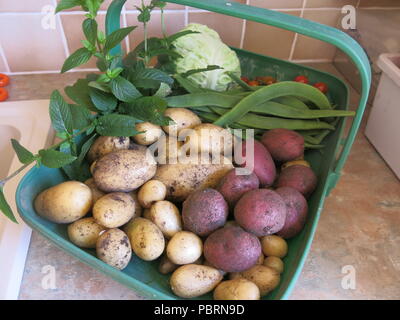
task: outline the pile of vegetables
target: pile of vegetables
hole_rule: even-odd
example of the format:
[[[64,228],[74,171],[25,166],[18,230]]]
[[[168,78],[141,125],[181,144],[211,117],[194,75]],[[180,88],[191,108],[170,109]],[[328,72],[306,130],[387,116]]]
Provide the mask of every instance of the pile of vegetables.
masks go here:
[[[23,167],[0,182],[0,210],[12,220],[16,220],[3,195],[4,184],[32,163],[53,168],[62,168],[69,180],[40,192],[35,201],[35,209],[40,216],[53,222],[67,225],[69,239],[79,247],[95,249],[99,259],[120,270],[137,259],[148,261],[160,259],[159,271],[164,274],[172,273],[170,280],[171,290],[182,298],[197,297],[214,290],[214,299],[259,299],[277,287],[284,268],[283,258],[288,250],[286,239],[296,236],[305,225],[307,216],[307,199],[317,186],[317,177],[304,157],[305,149],[323,149],[323,139],[334,129],[339,117],[352,116],[353,112],[334,109],[326,95],[319,89],[301,81],[268,81],[265,77],[255,84],[241,77],[240,63],[236,53],[224,44],[216,32],[203,25],[192,24],[176,34],[166,35],[163,14],[164,2],[152,1],[137,8],[140,12],[138,19],[144,25],[144,41],[124,58],[110,53],[135,27],[122,28],[106,36],[98,27],[96,19],[102,0],[61,0],[56,12],[80,5],[87,13],[82,26],[86,39],[82,41],[83,47],[72,54],[63,64],[62,73],[72,69],[95,57],[100,73],[92,74],[65,88],[69,103],[58,90],[52,93],[49,110],[52,124],[61,142],[34,154],[13,139],[12,144]],[[243,142],[240,151],[248,163],[236,163],[224,154],[225,147],[232,147],[238,138],[232,134],[232,129],[255,129],[256,138],[252,155]],[[147,38],[147,31],[152,11],[155,7],[161,11],[162,38]],[[176,161],[187,154],[187,146],[197,156],[196,160]],[[237,167],[250,165],[254,169],[246,175],[237,175]],[[226,139],[216,139],[221,133]],[[186,140],[178,139],[185,133]]]

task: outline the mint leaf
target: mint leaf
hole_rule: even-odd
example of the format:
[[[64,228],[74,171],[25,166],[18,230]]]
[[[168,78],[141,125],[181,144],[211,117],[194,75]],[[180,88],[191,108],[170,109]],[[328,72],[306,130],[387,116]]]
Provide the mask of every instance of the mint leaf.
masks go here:
[[[80,48],[69,56],[64,63],[62,67],[61,73],[65,73],[65,72],[83,64],[87,62],[88,62],[92,55],[90,51],[85,48]]]
[[[109,114],[111,115],[106,115],[98,119],[98,124],[96,130],[100,135],[105,136],[123,136],[127,137],[136,135],[139,132],[135,130],[135,125],[137,121],[136,119],[127,115],[113,114]]]
[[[143,96],[142,95],[131,82],[120,76],[117,77],[111,80],[110,84],[112,93],[120,100],[125,102],[129,102],[133,101],[139,97]]]
[[[80,0],[61,0],[57,6],[55,12],[56,13],[60,12],[60,11],[72,8],[76,6],[80,6],[82,1]]]
[[[170,44],[179,38],[189,34],[201,33],[197,31],[188,30],[184,30],[186,31],[181,31],[172,35],[167,38],[168,43],[170,43]]]
[[[41,157],[41,161],[44,166],[51,168],[60,168],[71,163],[75,160],[77,159],[77,157],[58,151],[50,149],[48,150],[41,150],[40,149],[39,154]]]
[[[75,84],[71,86],[67,86],[64,90],[68,97],[70,98],[77,104],[85,107],[92,111],[97,111],[91,100],[89,90],[89,83],[92,82],[88,79],[80,79],[75,82]]]
[[[0,211],[2,211],[6,217],[7,217],[12,221],[16,223],[18,223],[10,207],[5,198],[3,189],[3,185],[0,185]]]
[[[21,163],[26,164],[30,163],[34,161],[35,157],[32,153],[21,145],[17,140],[13,139],[11,139],[12,146],[17,155],[18,158]]]
[[[168,125],[171,120],[170,118],[163,115],[168,105],[167,101],[159,97],[155,96],[149,97],[142,97],[138,99],[131,103],[126,103],[121,106],[121,111],[137,119],[144,121],[148,121],[161,126]]]
[[[164,83],[170,86],[174,83],[174,79],[164,72],[158,69],[154,68],[143,68],[145,69],[136,70],[130,73],[130,77],[129,79],[136,87],[143,88],[148,89],[146,88],[157,89],[160,87],[160,83]]]
[[[167,97],[172,91],[170,86],[165,83],[161,83],[160,87],[154,95],[155,96],[162,98]]]
[[[131,32],[136,28],[135,26],[131,26],[131,27],[122,28],[113,32],[109,35],[106,38],[105,44],[104,47],[104,51],[107,52],[114,48],[116,46]]]
[[[118,103],[118,100],[112,95],[108,93],[98,90],[99,89],[90,88],[89,93],[90,91],[90,96],[93,103],[97,109],[103,112],[109,112],[113,111],[116,107]]]
[[[94,118],[94,117],[86,107],[75,105],[70,105],[70,109],[72,116],[73,124],[73,128],[76,129],[80,130],[90,125]]]
[[[58,132],[66,132],[72,134],[73,132],[73,124],[71,111],[68,104],[64,100],[60,93],[56,90],[51,94],[50,105],[49,110],[53,128]]]
[[[83,21],[82,28],[86,38],[92,45],[95,45],[96,43],[97,37],[97,33],[98,25],[96,21],[96,20],[87,18]]]
[[[94,134],[82,145],[78,158],[75,162],[76,162],[78,166],[80,166],[84,160],[90,148],[96,139],[97,138],[97,134]]]

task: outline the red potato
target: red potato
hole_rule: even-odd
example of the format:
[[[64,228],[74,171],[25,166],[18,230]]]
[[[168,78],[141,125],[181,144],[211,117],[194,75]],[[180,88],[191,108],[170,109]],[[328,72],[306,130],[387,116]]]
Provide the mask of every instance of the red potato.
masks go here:
[[[259,237],[273,234],[281,230],[284,225],[286,217],[286,206],[284,201],[280,195],[273,190],[265,189],[258,189],[249,191],[242,196],[235,207],[234,212],[235,219],[239,225],[247,231],[253,233]]]
[[[301,165],[295,165],[286,168],[282,170],[276,182],[276,188],[285,187],[291,187],[297,190],[301,193],[307,198],[310,196],[315,189],[317,185],[317,178],[315,174],[311,168]]]
[[[275,179],[276,175],[276,169],[275,164],[270,154],[266,148],[258,141],[254,139],[254,150],[253,154],[247,153],[247,144],[245,140],[242,144],[242,155],[246,160],[244,164],[240,164],[241,167],[247,167],[252,168],[252,172],[256,174],[259,180],[261,186],[264,187],[272,185]]]
[[[307,218],[308,206],[307,201],[303,195],[298,191],[290,187],[282,187],[275,190],[282,198],[286,205],[286,219],[283,228],[276,234],[285,239],[291,238],[297,235],[303,228],[305,224]]]
[[[262,144],[265,146],[272,156],[275,161],[281,162],[285,162],[294,160],[304,155],[304,138],[298,133],[292,130],[284,129],[272,129],[264,133],[261,139]]]
[[[206,240],[204,244],[204,255],[206,260],[218,269],[220,269],[226,272],[240,272],[248,269],[255,265],[261,253],[261,245],[259,239],[254,235],[243,230],[241,227],[229,226],[217,230],[210,235]]]
[[[200,236],[207,236],[215,230],[221,227],[223,227],[227,220],[228,214],[228,205],[222,195],[216,190],[209,188],[193,192],[183,203],[182,210],[182,217],[185,231],[186,229]]]
[[[236,169],[232,169],[229,173],[222,178],[217,188],[217,189],[224,197],[230,207],[233,208],[242,195],[246,192],[255,189],[259,189],[259,180],[257,176],[254,172],[249,174],[243,175],[238,175]]]

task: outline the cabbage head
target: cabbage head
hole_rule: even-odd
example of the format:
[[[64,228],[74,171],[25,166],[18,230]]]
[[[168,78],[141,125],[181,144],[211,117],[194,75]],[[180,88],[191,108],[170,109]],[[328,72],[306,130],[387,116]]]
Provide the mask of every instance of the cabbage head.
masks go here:
[[[200,32],[183,36],[175,40],[172,44],[174,48],[175,52],[179,53],[181,57],[174,60],[175,68],[177,73],[181,74],[191,70],[206,68],[211,65],[217,65],[223,69],[220,69],[193,74],[189,78],[203,88],[206,88],[218,91],[225,91],[232,82],[231,78],[226,72],[232,72],[240,77],[241,73],[239,60],[235,52],[223,43],[218,33],[212,29],[204,25],[192,23],[180,31],[190,30]]]

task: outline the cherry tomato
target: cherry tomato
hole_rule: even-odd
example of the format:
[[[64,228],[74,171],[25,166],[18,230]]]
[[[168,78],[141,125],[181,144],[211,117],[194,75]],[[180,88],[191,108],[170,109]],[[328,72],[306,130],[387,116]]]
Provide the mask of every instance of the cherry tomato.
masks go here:
[[[264,85],[269,85],[275,83],[276,83],[276,79],[271,76],[258,76],[260,77],[256,77],[256,80],[260,83]]]
[[[306,76],[301,75],[297,76],[294,80],[294,81],[306,84],[310,83],[309,82],[309,80]]]
[[[328,88],[327,84],[326,84],[323,82],[318,82],[313,85],[313,86],[321,91],[321,92],[326,93],[328,92]]]
[[[4,87],[8,85],[10,81],[8,76],[4,74],[0,73],[0,87]]]
[[[242,75],[241,80],[247,83],[249,82],[249,78],[244,76],[243,77]]]
[[[248,84],[250,86],[259,86],[259,82],[255,80],[251,80],[253,81],[249,81]]]
[[[3,101],[7,100],[8,98],[8,92],[5,88],[1,88],[0,86],[0,102]]]

